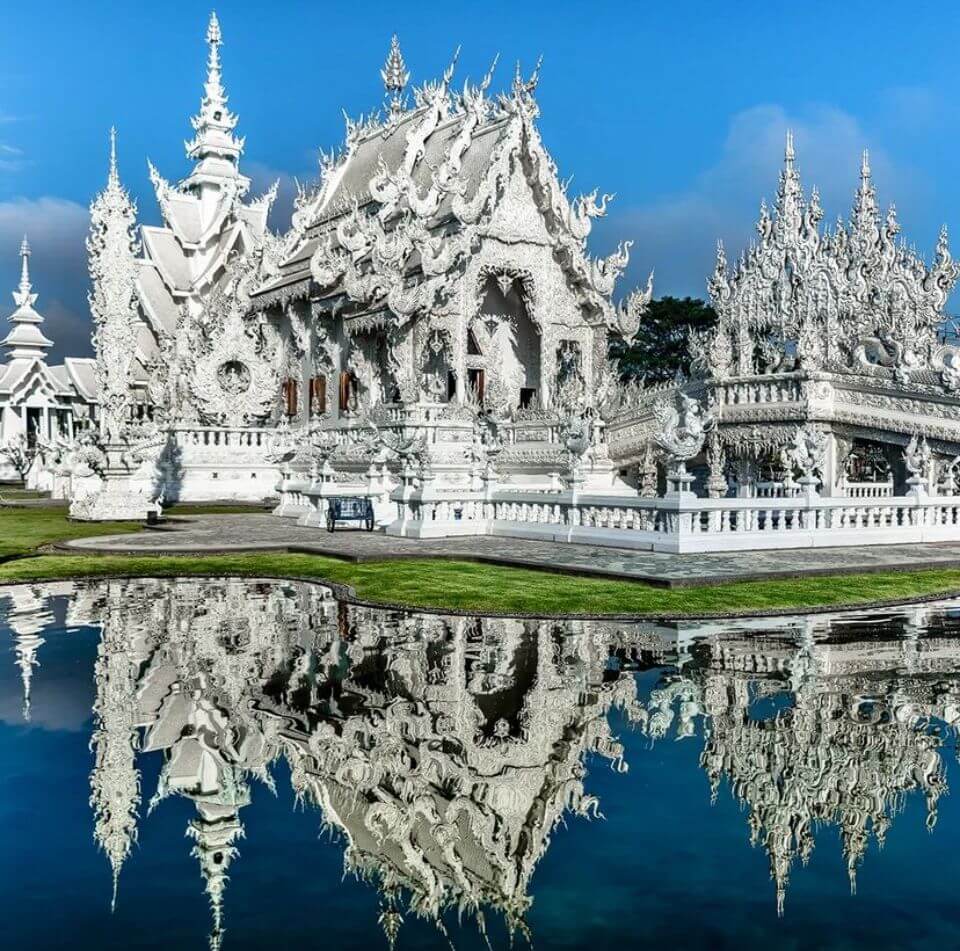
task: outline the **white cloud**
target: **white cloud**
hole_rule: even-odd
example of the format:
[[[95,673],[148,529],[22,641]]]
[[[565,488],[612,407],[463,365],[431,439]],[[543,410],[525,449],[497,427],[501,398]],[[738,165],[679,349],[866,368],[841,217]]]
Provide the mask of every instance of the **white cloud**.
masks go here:
[[[924,187],[906,170],[898,167],[884,150],[874,145],[858,119],[835,107],[817,105],[794,115],[777,105],[760,105],[734,115],[718,158],[684,192],[662,198],[646,206],[612,213],[598,230],[598,247],[612,245],[616,240],[633,239],[632,262],[622,288],[638,282],[653,267],[656,271],[656,294],[705,296],[707,278],[713,268],[717,239],[723,239],[731,259],[751,240],[761,198],[774,202],[787,129],[794,131],[798,166],[806,192],[817,185],[828,221],[849,214],[857,184],[861,151],[869,145],[873,172],[881,201],[912,196]]]

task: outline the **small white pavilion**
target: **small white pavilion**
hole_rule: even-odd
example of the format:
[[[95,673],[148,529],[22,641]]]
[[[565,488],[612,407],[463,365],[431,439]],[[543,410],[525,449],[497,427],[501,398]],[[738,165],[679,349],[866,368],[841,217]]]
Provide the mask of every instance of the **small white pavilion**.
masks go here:
[[[21,276],[18,288],[13,293],[16,310],[7,318],[12,327],[0,343],[6,362],[0,363],[0,447],[25,435],[29,443],[52,441],[62,434],[69,437],[96,418],[97,390],[94,358],[66,358],[62,365],[47,365],[47,352],[55,343],[42,332],[43,316],[34,308],[38,295],[33,292],[29,271],[30,247],[25,236],[20,248]],[[15,479],[19,476],[4,460],[0,458],[0,479]]]

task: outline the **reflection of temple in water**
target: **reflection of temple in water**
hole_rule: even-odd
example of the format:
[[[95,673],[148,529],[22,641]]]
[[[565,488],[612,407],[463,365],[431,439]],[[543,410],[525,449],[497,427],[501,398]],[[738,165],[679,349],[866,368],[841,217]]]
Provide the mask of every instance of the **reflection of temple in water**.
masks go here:
[[[272,787],[271,766],[281,758],[288,763],[296,796],[319,807],[325,825],[341,835],[346,870],[379,888],[382,925],[392,944],[406,908],[443,926],[448,910],[474,916],[481,930],[490,909],[502,915],[509,930],[524,930],[531,875],[564,814],[595,815],[599,803],[584,790],[584,755],[594,753],[625,769],[605,714],[615,705],[645,717],[632,676],[610,676],[609,645],[621,635],[613,623],[460,618],[384,612],[337,603],[323,587],[295,584],[219,582],[116,582],[100,584],[87,609],[103,626],[96,671],[97,691],[91,802],[96,816],[95,837],[110,859],[115,882],[134,842],[142,804],[136,755],[162,750],[164,763],[148,812],[172,794],[193,799],[197,812],[189,828],[213,912],[212,946],[219,946],[223,930],[224,888],[243,833],[241,811],[250,801],[252,779]],[[659,649],[659,637],[636,635],[633,649]]]
[[[823,621],[812,618],[781,622],[779,631],[730,633],[718,630],[696,642],[681,672],[665,678],[651,696],[651,728],[663,736],[679,708],[678,735],[692,735],[694,719],[703,716],[704,747],[700,759],[715,799],[723,780],[746,810],[751,842],[766,849],[781,915],[790,871],[797,858],[805,865],[813,852],[817,830],[826,826],[838,829],[852,889],[856,888],[856,873],[872,838],[880,847],[910,791],[925,797],[928,829],[936,824],[938,799],[947,791],[941,753],[945,730],[954,731],[960,718],[960,615],[915,608],[865,619]]]
[[[169,796],[184,796],[196,805],[187,830],[213,912],[211,945],[219,948],[224,930],[225,889],[244,833],[243,811],[260,785],[274,788],[277,763],[286,762],[297,799],[312,804],[343,845],[345,868],[380,893],[382,926],[392,944],[405,914],[424,916],[442,929],[446,912],[468,913],[484,931],[489,911],[502,917],[509,931],[525,933],[532,874],[565,814],[594,815],[600,805],[584,786],[588,753],[626,769],[607,714],[615,708],[650,738],[704,736],[700,762],[715,797],[725,784],[745,808],[751,841],[767,852],[781,910],[791,868],[810,857],[819,828],[838,829],[852,884],[870,840],[881,844],[910,792],[925,797],[930,828],[946,788],[941,757],[944,734],[960,720],[960,624],[954,608],[916,609],[862,618],[835,616],[666,625],[464,617],[396,612],[339,603],[322,586],[272,582],[147,580],[2,590],[26,696],[51,617],[46,596],[71,592],[67,624],[99,623],[91,787],[96,836],[117,880],[136,840],[138,825]],[[154,752],[164,757],[157,790],[140,792],[140,758]],[[633,670],[660,668],[657,686],[641,697]]]

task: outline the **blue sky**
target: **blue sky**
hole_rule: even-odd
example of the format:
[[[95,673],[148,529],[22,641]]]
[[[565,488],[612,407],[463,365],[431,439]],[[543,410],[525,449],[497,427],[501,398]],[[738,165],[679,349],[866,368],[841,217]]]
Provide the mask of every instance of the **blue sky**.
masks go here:
[[[955,169],[960,112],[956,63],[960,22],[942,3],[774,3],[442,3],[253,3],[236,0],[215,5],[224,31],[224,79],[247,143],[243,166],[259,188],[280,177],[282,200],[273,226],[285,225],[294,180],[315,177],[317,149],[342,142],[344,108],[353,116],[379,106],[383,95],[378,70],[396,31],[415,83],[438,75],[462,43],[458,77],[479,78],[498,51],[502,61],[494,85],[507,85],[517,58],[529,66],[543,53],[540,93],[542,135],[574,192],[599,188],[617,193],[609,215],[593,232],[592,249],[603,254],[622,238],[635,241],[623,291],[655,267],[657,294],[703,294],[718,236],[734,251],[750,239],[760,198],[774,194],[785,129],[794,128],[803,181],[819,184],[828,218],[847,213],[854,192],[860,149],[869,146],[881,202],[896,201],[907,239],[929,256],[941,221],[953,226],[960,256],[960,190]],[[5,0],[0,38],[0,295],[16,284],[16,250],[25,228],[34,246],[34,283],[59,354],[89,351],[83,240],[87,205],[105,178],[107,128],[114,122],[119,128],[122,177],[139,201],[141,222],[158,220],[146,170],[148,156],[168,179],[182,178],[189,168],[182,149],[201,95],[209,2],[138,4],[58,0],[29,4]]]

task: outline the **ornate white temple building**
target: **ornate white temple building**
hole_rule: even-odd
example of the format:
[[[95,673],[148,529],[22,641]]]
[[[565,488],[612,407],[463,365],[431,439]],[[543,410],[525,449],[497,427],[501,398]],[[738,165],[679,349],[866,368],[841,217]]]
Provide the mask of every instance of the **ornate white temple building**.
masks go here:
[[[18,460],[28,458],[33,447],[51,445],[61,438],[70,439],[96,422],[98,395],[95,373],[96,361],[90,358],[66,358],[61,365],[47,364],[47,352],[55,343],[42,332],[44,318],[34,307],[38,299],[31,282],[29,263],[32,251],[25,236],[20,248],[21,276],[17,290],[12,293],[17,308],[8,317],[10,328],[0,343],[4,351],[0,363],[0,480],[18,481],[26,475],[15,466],[14,451]],[[10,447],[10,454],[3,452],[4,447]]]
[[[959,273],[942,232],[932,266],[903,244],[894,212],[880,213],[866,154],[850,220],[825,230],[817,192],[803,192],[790,138],[773,210],[762,207],[756,240],[730,273],[722,247],[709,290],[719,323],[689,341],[695,374],[668,386],[625,385],[608,353],[610,335],[633,336],[652,296],[652,281],[615,302],[618,278],[629,261],[629,241],[605,258],[591,257],[586,240],[609,195],[569,196],[538,133],[537,75],[516,74],[506,91],[492,95],[493,69],[477,84],[454,87],[455,60],[439,79],[415,87],[395,37],[381,73],[387,95],[382,111],[347,124],[345,143],[322,160],[318,184],[300,191],[289,233],[275,237],[266,227],[275,189],[250,202],[239,162],[243,147],[221,78],[221,29],[214,15],[208,26],[207,82],[187,152],[194,169],[175,186],[150,167],[164,226],[139,229],[112,152],[108,185],[91,207],[90,259],[103,408],[102,491],[77,502],[73,514],[85,518],[141,517],[156,500],[280,497],[276,514],[320,527],[333,517],[330,498],[370,498],[378,526],[401,536],[494,534],[670,551],[925,541],[960,537],[960,358],[941,338],[945,304]]]

